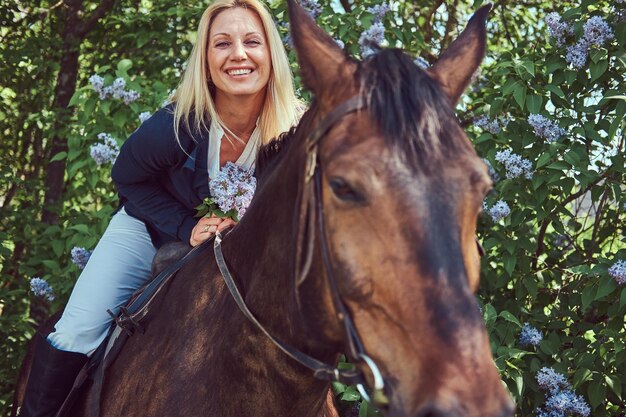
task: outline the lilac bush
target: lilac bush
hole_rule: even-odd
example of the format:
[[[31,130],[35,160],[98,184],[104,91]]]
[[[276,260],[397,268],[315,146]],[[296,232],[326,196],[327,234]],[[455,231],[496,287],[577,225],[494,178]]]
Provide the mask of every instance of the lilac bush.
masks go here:
[[[110,163],[114,163],[116,159],[119,154],[119,147],[115,139],[110,135],[106,133],[99,133],[98,138],[103,142],[96,143],[90,147],[90,154],[93,159],[99,167],[100,166]]]
[[[49,301],[53,301],[55,298],[52,287],[50,285],[46,280],[38,277],[33,277],[30,281],[30,287],[31,291],[35,296],[43,298]]]

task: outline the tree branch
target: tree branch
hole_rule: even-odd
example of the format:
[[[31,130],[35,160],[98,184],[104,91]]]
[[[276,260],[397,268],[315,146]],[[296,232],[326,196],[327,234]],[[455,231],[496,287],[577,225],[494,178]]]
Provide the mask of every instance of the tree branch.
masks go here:
[[[351,3],[350,5],[349,0],[340,0],[340,2],[346,13],[350,13],[352,10]]]
[[[426,44],[429,44],[432,39],[433,25],[431,21],[433,16],[438,8],[443,4],[444,0],[437,0],[425,15],[425,21],[428,26],[423,28],[424,32],[424,40]]]
[[[87,17],[79,26],[76,33],[81,39],[85,37],[95,26],[99,20],[103,17],[112,9],[115,4],[115,0],[102,0],[96,9],[92,12],[91,16]]]
[[[545,247],[544,242],[544,238],[548,227],[552,220],[548,217],[542,222],[537,238],[537,248],[533,256],[533,260],[531,266],[532,269],[535,270],[537,266],[537,262],[539,257],[543,252]],[[594,181],[587,186],[586,188],[582,189],[566,198],[563,202],[556,207],[553,213],[560,207],[564,207],[572,201],[579,197],[583,195],[600,182],[608,176],[606,172],[601,175]]]

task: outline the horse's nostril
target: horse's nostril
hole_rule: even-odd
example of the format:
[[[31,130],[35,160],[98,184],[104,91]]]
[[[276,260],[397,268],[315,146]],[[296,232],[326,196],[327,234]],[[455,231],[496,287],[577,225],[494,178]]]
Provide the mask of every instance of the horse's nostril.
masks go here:
[[[435,406],[431,405],[427,405],[429,406],[422,407],[414,417],[444,417],[446,414],[440,410]]]

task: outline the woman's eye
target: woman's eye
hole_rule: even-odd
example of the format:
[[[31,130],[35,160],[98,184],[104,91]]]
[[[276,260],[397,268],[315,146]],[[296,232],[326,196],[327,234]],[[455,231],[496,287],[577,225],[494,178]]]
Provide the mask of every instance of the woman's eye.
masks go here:
[[[215,44],[215,48],[216,47],[220,48],[225,47],[229,45],[228,42],[224,41],[220,42],[219,42]]]
[[[248,40],[246,43],[250,45],[257,46],[257,45],[261,45],[261,42],[258,40]]]

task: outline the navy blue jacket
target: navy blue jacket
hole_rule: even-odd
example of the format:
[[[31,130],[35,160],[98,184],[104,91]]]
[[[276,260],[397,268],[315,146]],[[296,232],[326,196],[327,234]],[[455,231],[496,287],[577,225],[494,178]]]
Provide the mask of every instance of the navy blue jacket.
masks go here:
[[[195,207],[209,194],[207,162],[208,142],[208,131],[195,133],[193,138],[182,125],[179,130],[180,145],[176,140],[173,125],[173,110],[171,105],[158,111],[141,125],[127,140],[123,145],[112,169],[112,178],[116,186],[120,199],[120,207],[124,206],[128,214],[143,221],[146,225],[155,246],[159,247],[168,242],[179,240],[189,244],[192,229],[197,223]]]

